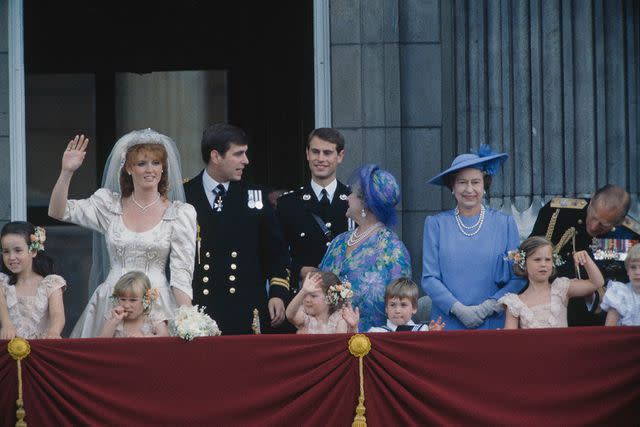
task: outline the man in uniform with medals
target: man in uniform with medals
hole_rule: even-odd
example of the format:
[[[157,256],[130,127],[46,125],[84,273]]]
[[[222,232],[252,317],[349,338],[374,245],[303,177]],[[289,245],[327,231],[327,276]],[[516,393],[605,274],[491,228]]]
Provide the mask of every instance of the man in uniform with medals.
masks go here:
[[[241,180],[244,169],[248,164],[248,138],[243,130],[228,124],[216,124],[204,129],[201,145],[202,154],[206,167],[200,174],[184,184],[186,199],[197,211],[198,231],[193,287],[193,303],[206,307],[206,311],[218,324],[224,335],[256,333],[260,327],[268,333],[282,324],[289,290],[288,256],[281,229],[271,206],[260,189],[250,186]],[[269,281],[268,292],[265,285]]]
[[[554,198],[541,209],[530,236],[546,236],[554,246],[554,252],[559,254],[565,263],[557,268],[557,277],[586,278],[584,270],[576,268],[573,261],[573,253],[582,250],[590,252],[605,277],[605,283],[612,279],[626,283],[628,280],[624,266],[624,259],[631,246],[640,240],[640,223],[627,215],[630,205],[630,197],[626,190],[616,185],[606,185],[595,192],[591,199],[573,198]],[[606,314],[601,311],[599,307],[604,291],[604,287],[590,297],[571,299],[568,305],[568,326],[591,326],[604,325]]]
[[[311,174],[311,179],[308,184],[296,190],[285,193],[278,200],[276,215],[282,225],[291,260],[291,288],[293,297],[307,273],[317,268],[331,240],[348,229],[348,221],[345,215],[348,207],[347,197],[350,193],[349,188],[335,178],[337,167],[344,159],[344,139],[340,132],[331,128],[318,128],[311,132],[306,143],[306,156]]]

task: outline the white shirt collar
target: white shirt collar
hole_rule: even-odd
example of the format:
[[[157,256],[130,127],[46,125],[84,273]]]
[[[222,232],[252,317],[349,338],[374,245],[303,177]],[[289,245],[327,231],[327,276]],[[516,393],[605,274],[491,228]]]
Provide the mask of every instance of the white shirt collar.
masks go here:
[[[397,329],[398,325],[397,325],[391,321],[392,320],[387,319],[387,326],[390,330],[394,331]],[[405,325],[414,326],[416,325],[411,318]]]
[[[205,193],[211,205],[214,201],[214,196],[213,191],[220,183],[225,187],[225,191],[228,191],[230,183],[229,181],[221,183],[218,182],[208,174],[207,170],[205,169],[202,175],[202,180]]]
[[[330,202],[332,202],[334,194],[336,190],[337,186],[337,179],[334,179],[330,184],[325,187],[320,186],[319,184],[312,180],[311,181],[311,187],[315,194],[319,202],[321,196],[321,192],[323,188],[326,189]]]

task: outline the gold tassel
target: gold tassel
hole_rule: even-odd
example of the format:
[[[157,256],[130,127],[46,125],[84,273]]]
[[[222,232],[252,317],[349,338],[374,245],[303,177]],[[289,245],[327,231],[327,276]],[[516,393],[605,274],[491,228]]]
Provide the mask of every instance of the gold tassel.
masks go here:
[[[261,328],[259,316],[259,312],[255,307],[253,311],[252,329],[254,334],[261,334]]]
[[[16,402],[18,408],[16,411],[16,427],[25,427],[28,425],[24,420],[26,413],[23,407],[22,388],[21,361],[29,355],[30,351],[30,346],[27,340],[19,337],[16,337],[9,342],[8,347],[8,351],[12,358],[17,361],[18,379],[18,398]]]
[[[367,426],[365,414],[366,410],[364,403],[365,398],[364,395],[363,357],[367,355],[371,349],[371,343],[367,336],[363,334],[355,334],[350,338],[348,346],[350,353],[359,359],[359,387],[360,391],[357,408],[352,427],[365,427]]]

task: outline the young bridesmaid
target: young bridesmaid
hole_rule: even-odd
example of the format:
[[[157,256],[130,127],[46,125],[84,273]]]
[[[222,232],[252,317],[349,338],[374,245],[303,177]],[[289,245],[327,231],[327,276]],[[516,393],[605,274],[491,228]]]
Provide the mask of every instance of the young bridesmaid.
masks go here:
[[[350,299],[353,294],[349,286],[340,282],[335,274],[328,272],[317,272],[307,274],[301,289],[288,306],[286,310],[287,319],[296,327],[298,334],[322,334],[356,332],[359,319],[359,311],[357,307],[353,310],[350,303]]]
[[[153,311],[153,306],[158,297],[158,291],[151,288],[151,284],[147,275],[140,271],[132,271],[123,275],[115,284],[112,297],[115,305],[114,309],[107,315],[99,337],[139,337],[168,336],[169,332],[166,320],[160,313]]]
[[[44,243],[46,239],[45,229],[36,227],[27,222],[17,221],[6,224],[0,232],[0,243],[2,247],[2,272],[0,276],[0,339],[11,339],[17,336],[27,339],[48,338],[61,338],[61,333],[65,323],[64,307],[62,293],[66,286],[66,282],[61,276],[53,274],[53,260],[44,252]]]
[[[517,251],[513,254],[515,275],[528,278],[527,287],[519,294],[508,293],[497,301],[507,307],[504,329],[563,327],[567,327],[567,304],[569,298],[586,296],[592,293],[604,285],[604,279],[597,266],[586,251],[579,251],[574,254],[575,265],[584,267],[588,275],[588,279],[570,279],[566,277],[555,278],[555,266],[561,264],[559,257],[553,251],[551,242],[544,237],[534,236],[523,241]]]

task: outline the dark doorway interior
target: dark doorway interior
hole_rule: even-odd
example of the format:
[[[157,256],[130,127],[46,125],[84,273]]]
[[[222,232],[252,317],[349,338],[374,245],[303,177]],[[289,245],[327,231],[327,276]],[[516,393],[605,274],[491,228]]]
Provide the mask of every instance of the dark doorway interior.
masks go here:
[[[306,169],[304,162],[304,142],[306,134],[313,128],[313,2],[309,0],[295,0],[260,2],[242,0],[228,1],[108,1],[86,2],[76,1],[51,3],[28,0],[24,3],[25,21],[25,65],[27,74],[50,73],[82,73],[95,75],[96,94],[95,115],[96,173],[101,175],[101,168],[117,136],[114,132],[114,74],[120,72],[143,73],[157,71],[188,70],[226,70],[228,74],[228,121],[245,129],[252,139],[250,167],[247,178],[255,182],[277,187],[289,187],[303,181]]]

